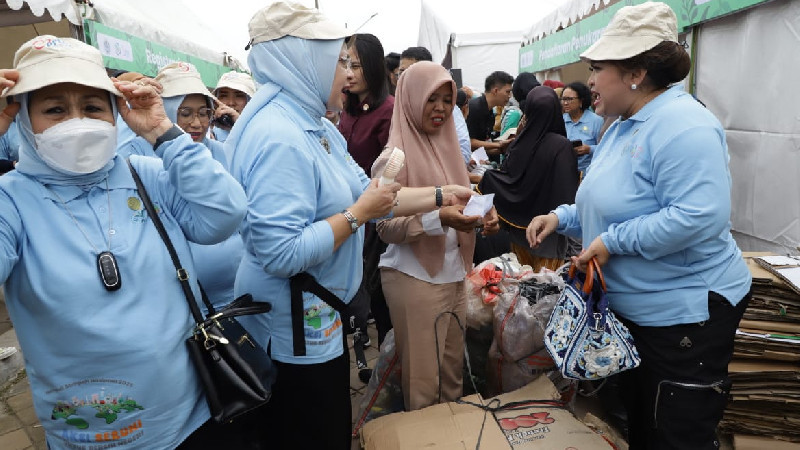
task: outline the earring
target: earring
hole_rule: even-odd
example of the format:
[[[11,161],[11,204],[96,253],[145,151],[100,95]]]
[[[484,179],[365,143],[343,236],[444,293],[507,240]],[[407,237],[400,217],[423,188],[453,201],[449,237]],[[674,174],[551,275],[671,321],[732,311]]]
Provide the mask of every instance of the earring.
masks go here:
[[[631,88],[632,90],[636,90],[637,89],[637,85],[635,84],[631,84]]]

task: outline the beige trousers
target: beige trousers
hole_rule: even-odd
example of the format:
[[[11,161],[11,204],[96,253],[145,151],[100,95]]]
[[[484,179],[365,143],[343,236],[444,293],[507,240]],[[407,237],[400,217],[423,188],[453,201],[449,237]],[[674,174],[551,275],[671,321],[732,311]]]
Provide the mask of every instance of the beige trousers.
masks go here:
[[[466,300],[463,282],[432,284],[415,278],[393,269],[381,268],[381,279],[395,334],[396,347],[402,364],[402,385],[406,410],[417,410],[439,402],[439,378],[441,373],[442,402],[453,401],[462,396],[462,371],[464,356],[464,336],[455,318],[450,314],[441,314],[450,310],[457,315],[463,325],[466,321]],[[441,371],[437,365],[437,348],[434,328],[436,323],[438,331],[438,348]]]

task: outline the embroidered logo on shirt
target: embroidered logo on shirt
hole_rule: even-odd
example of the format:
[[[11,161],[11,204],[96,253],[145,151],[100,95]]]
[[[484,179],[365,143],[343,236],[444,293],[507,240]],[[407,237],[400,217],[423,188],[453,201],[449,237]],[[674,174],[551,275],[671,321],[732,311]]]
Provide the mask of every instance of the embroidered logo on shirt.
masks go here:
[[[142,204],[138,197],[129,197],[127,201],[127,204],[130,209],[134,211],[138,211],[142,208]]]
[[[147,218],[147,212],[144,208],[142,203],[140,199],[135,197],[129,197],[127,202],[128,206],[134,213],[131,220],[135,223],[142,223],[146,222]],[[157,214],[163,213],[158,203],[154,203],[153,206]]]
[[[632,159],[637,159],[641,154],[644,150],[642,146],[640,145],[634,144],[630,146],[630,154]]]

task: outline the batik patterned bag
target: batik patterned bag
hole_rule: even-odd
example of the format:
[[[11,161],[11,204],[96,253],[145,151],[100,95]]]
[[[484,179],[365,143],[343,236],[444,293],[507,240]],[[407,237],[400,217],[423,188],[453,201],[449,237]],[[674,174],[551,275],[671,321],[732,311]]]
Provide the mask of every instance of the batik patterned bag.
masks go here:
[[[568,274],[567,284],[550,317],[544,336],[545,346],[563,375],[568,378],[583,380],[597,380],[637,367],[641,361],[629,330],[619,321],[608,307],[605,282],[596,259],[592,259],[589,264],[582,287],[573,264]],[[595,274],[600,282],[595,284]]]

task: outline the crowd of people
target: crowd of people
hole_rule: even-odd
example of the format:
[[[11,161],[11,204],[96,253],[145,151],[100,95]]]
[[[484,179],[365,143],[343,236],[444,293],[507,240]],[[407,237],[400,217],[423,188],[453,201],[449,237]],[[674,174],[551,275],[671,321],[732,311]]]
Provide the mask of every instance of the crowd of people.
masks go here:
[[[499,71],[487,75],[482,95],[462,86],[421,46],[387,54],[376,35],[352,34],[314,9],[278,1],[257,12],[250,21],[249,74],[228,72],[209,90],[193,65],[183,62],[168,64],[153,77],[130,72],[108,74],[99,51],[77,40],[44,35],[26,42],[16,51],[13,68],[0,70],[0,88],[9,105],[0,113],[0,272],[8,307],[24,354],[37,414],[51,449],[99,448],[103,443],[126,448],[313,448],[348,449],[351,445],[350,365],[343,313],[310,292],[302,293],[302,318],[292,308],[291,277],[305,273],[345,303],[366,295],[381,341],[392,328],[400,363],[404,408],[414,410],[461,397],[466,303],[464,282],[487,236],[505,236],[506,246],[535,270],[554,270],[568,261],[582,270],[593,257],[603,266],[611,308],[631,330],[643,364],[620,377],[631,449],[716,449],[715,430],[731,388],[727,373],[735,330],[749,300],[750,276],[730,232],[731,183],[725,134],[716,118],[678,84],[689,72],[691,60],[678,40],[675,13],[662,2],[621,8],[596,43],[581,55],[593,70],[589,79],[563,83]],[[275,362],[277,377],[270,402],[230,425],[212,421],[184,342],[194,325],[169,254],[145,210],[131,175],[138,173],[187,270],[196,299],[206,294],[216,309],[244,294],[273,305],[271,312],[239,319]],[[378,183],[394,147],[405,151],[405,162],[392,183]],[[494,194],[494,206],[484,216],[464,215],[465,204],[477,194]],[[485,150],[488,159],[473,161],[473,151]],[[570,239],[583,247],[571,255]],[[306,420],[319,407],[325,414]]]

